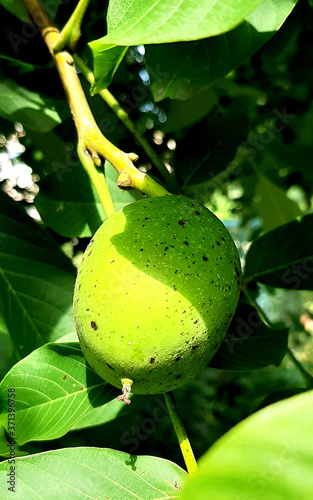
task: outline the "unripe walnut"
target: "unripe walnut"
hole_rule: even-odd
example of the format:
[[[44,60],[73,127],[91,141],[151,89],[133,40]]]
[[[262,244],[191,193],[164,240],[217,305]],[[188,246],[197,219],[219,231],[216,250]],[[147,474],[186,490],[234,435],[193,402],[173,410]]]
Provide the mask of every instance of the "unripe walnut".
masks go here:
[[[236,309],[239,297],[241,282],[240,262],[237,250],[229,233],[220,220],[206,208],[193,200],[182,196],[164,196],[137,201],[125,207],[107,219],[96,232],[86,250],[77,276],[74,295],[74,319],[82,350],[88,362],[103,379],[117,387],[124,387],[124,399],[126,403],[130,384],[133,393],[150,394],[170,391],[195,378],[209,362],[221,344]]]

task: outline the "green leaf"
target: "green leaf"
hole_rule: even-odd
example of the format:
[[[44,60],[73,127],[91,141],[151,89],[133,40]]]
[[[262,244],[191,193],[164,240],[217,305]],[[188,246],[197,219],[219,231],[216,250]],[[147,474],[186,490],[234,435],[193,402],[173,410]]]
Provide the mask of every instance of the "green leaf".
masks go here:
[[[77,157],[76,151],[59,135],[57,130],[55,129],[45,133],[28,129],[27,131],[27,135],[30,139],[35,149],[41,153],[41,159],[36,159],[32,165],[33,169],[40,177],[40,180],[39,186],[41,190],[41,183],[45,176],[51,173],[57,173],[64,168],[64,172],[76,168],[80,163]],[[60,177],[62,180],[62,176],[60,173]]]
[[[14,441],[13,447],[10,441],[11,439],[10,437],[2,426],[0,424],[0,457],[10,458],[10,455],[12,452],[12,456],[16,457],[23,456],[27,455],[28,453],[20,449],[19,445],[15,442]],[[1,490],[1,485],[0,487],[0,492]]]
[[[5,377],[0,385],[0,423],[9,435],[8,422],[8,398],[9,390],[14,389],[14,408],[15,418],[14,437],[18,445],[22,445],[30,441],[36,441],[56,439],[71,431],[104,424],[137,410],[153,396],[145,396],[131,395],[132,403],[130,407],[124,405],[115,398],[122,392],[108,384],[94,372],[85,360],[78,342],[70,343],[53,343],[47,344],[36,350],[16,364]],[[0,443],[0,456],[7,451],[6,444]]]
[[[244,500],[252,499],[281,500],[289,499],[300,500],[313,497],[313,477],[312,473],[313,453],[312,415],[313,409],[313,390],[269,406],[254,414],[233,428],[214,444],[199,462],[199,471],[187,485],[179,499],[184,500],[202,500],[206,498],[229,500],[237,499]]]
[[[247,253],[246,260],[244,278],[247,282],[253,280],[275,287],[298,290],[313,290],[313,235],[312,231],[313,223],[313,214],[308,214],[297,220],[292,221],[277,228],[263,235],[253,242]]]
[[[16,16],[17,18],[23,22],[30,23],[31,23],[31,21],[26,7],[22,0],[0,0],[0,4],[3,7],[12,14]]]
[[[282,188],[277,186],[267,178],[259,173],[257,173],[257,181],[254,198],[254,205],[258,214],[262,219],[263,223],[262,227],[265,232],[269,231],[274,228],[290,221],[301,215],[302,212],[296,203],[287,197],[286,193]]]
[[[144,500],[151,500],[171,498],[177,498],[179,492],[187,477],[187,473],[182,469],[170,461],[159,458],[147,456],[133,456],[116,450],[84,447],[77,447],[68,449],[60,449],[16,459],[15,464],[15,480],[16,484],[14,496],[16,500],[22,499],[33,500],[52,498],[64,500],[94,498],[132,500],[136,498]],[[7,461],[0,464],[0,484],[5,486],[0,488],[2,500],[11,499],[12,493],[7,491],[7,474],[11,467]]]
[[[245,371],[258,369],[270,365],[278,366],[281,362],[286,352],[288,339],[288,329],[276,330],[271,330],[263,323],[255,309],[251,306],[241,302],[238,308],[226,335],[218,351],[209,364],[210,367],[224,370],[237,371]]]
[[[256,8],[261,0],[237,0],[236,5],[230,0],[202,0],[190,5],[189,0],[166,0],[148,1],[140,0],[135,3],[131,0],[122,0],[118,2],[110,2],[107,16],[108,34],[104,37],[90,43],[94,59],[95,82],[92,90],[94,94],[107,86],[110,81],[109,77],[116,68],[123,56],[126,48],[131,45],[162,43],[195,40],[217,35],[231,29],[237,25]]]
[[[129,47],[123,47],[117,46],[111,45],[113,46],[106,46],[104,50],[98,50],[96,48],[93,52],[93,61],[95,80],[91,86],[90,91],[91,95],[94,95],[104,89],[108,87],[112,80],[114,75],[117,70],[127,51]]]
[[[44,222],[56,232],[62,236],[71,237],[91,237],[106,218],[104,210],[96,192],[88,177],[79,161],[76,165],[69,165],[59,169],[55,173],[47,175],[40,186],[40,191],[36,198],[36,206]],[[105,168],[105,175],[115,210],[117,210],[137,199],[143,198],[141,194],[135,190],[130,191],[120,190],[116,183],[118,175],[117,171],[106,161]]]
[[[117,409],[122,410],[124,406],[115,400],[119,392],[108,384],[93,371],[87,363],[82,353],[78,343],[58,344],[47,344],[36,350],[13,367],[0,384],[0,404],[2,425],[9,431],[7,427],[8,415],[8,388],[14,388],[15,423],[15,433],[14,437],[19,445],[34,440],[46,440],[55,439],[67,433],[73,426],[77,422],[100,406],[104,405],[112,400]],[[111,410],[110,419],[115,417],[119,412]]]
[[[234,157],[238,147],[246,136],[248,123],[246,117],[242,114],[232,114],[228,113],[223,115],[217,112],[211,114],[205,119],[192,128],[183,136],[176,149],[174,169],[177,176],[184,188],[207,181],[219,174],[226,168]]]
[[[113,167],[110,163],[106,161],[105,164],[105,175],[107,182],[110,194],[116,211],[133,202],[140,199],[144,198],[144,195],[135,189],[129,190],[129,191],[121,189],[117,186],[118,171]]]
[[[6,432],[3,426],[1,424],[0,427],[0,457],[9,457],[10,455],[10,450],[8,444],[9,444],[7,438]]]
[[[262,400],[260,404],[259,404],[257,409],[259,410],[277,402],[292,397],[292,396],[306,392],[308,390],[305,388],[291,388],[287,389],[283,389],[278,391],[275,391],[271,393]]]
[[[131,394],[130,398],[132,402],[130,406],[123,405],[115,398],[106,404],[94,409],[93,411],[87,414],[80,419],[72,426],[71,430],[80,430],[86,428],[98,426],[109,422],[121,417],[125,417],[129,416],[130,412],[135,412],[142,408],[143,405],[148,403],[153,397],[152,395],[135,395]],[[129,432],[129,437],[127,432],[127,436],[131,441],[133,437],[130,429]],[[117,393],[120,394],[121,390]]]
[[[14,355],[14,346],[8,330],[6,325],[4,321],[4,316],[1,312],[0,317],[0,380],[14,363],[15,358]]]
[[[26,7],[24,4],[23,0],[0,0],[0,5],[1,5],[12,14],[14,15],[23,22],[32,24]],[[41,0],[41,2],[49,16],[53,19],[55,18],[59,6],[63,0]]]
[[[68,111],[63,102],[53,98],[46,97],[41,94],[32,91],[20,86],[11,79],[6,79],[0,83],[0,116],[12,122],[21,122],[25,128],[38,129],[42,132],[47,132],[51,130],[56,126],[61,123],[63,119],[67,116]],[[57,111],[58,107],[61,111]]]
[[[38,347],[49,341],[54,341],[63,336],[70,333],[76,338],[72,316],[72,298],[74,282],[76,272],[69,259],[62,253],[54,239],[37,223],[32,220],[24,211],[21,206],[0,191],[0,224],[2,236],[1,240],[0,263],[0,287],[2,303],[0,310],[7,329],[10,334],[19,357],[25,356]]]
[[[40,185],[40,191],[36,198],[35,203],[41,217],[47,226],[51,227],[54,231],[63,236],[68,237],[87,237],[92,236],[105,219],[105,213],[94,187],[90,183],[89,177],[85,172],[81,164],[79,163],[74,167],[70,166],[66,166],[52,174],[47,175]]]
[[[122,46],[156,43],[168,43],[180,40],[185,41],[215,36],[236,26],[260,4],[260,0],[237,0],[235,5],[231,0],[201,0],[191,5],[189,0],[160,0],[152,1],[140,0],[135,3],[131,0],[121,0],[118,2],[110,1],[108,13],[108,35],[91,43],[91,46],[112,44]]]
[[[198,122],[203,119],[210,112],[215,108],[217,96],[215,92],[211,89],[207,89],[189,100],[176,100],[172,99],[168,101],[167,119],[162,128],[162,131],[166,133],[180,130]]]
[[[0,58],[9,62],[11,66],[16,68],[19,74],[23,74],[45,68],[49,67],[48,66],[48,64],[44,65],[37,65],[26,62],[6,55],[4,54],[0,54]]]
[[[167,97],[178,99],[189,99],[201,91],[213,82],[225,76],[251,56],[275,34],[297,3],[297,0],[263,0],[255,11],[251,14],[238,27],[221,35],[210,38],[187,43],[162,44],[146,46],[146,66],[150,76],[151,88],[155,101],[159,101]]]

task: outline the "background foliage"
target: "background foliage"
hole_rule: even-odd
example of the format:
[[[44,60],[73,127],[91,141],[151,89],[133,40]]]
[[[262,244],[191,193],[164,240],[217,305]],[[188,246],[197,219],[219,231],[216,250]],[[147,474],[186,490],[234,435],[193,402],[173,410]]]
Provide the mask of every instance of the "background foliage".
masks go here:
[[[149,2],[122,0],[106,4],[93,0],[85,16],[78,52],[94,69],[96,80],[90,92],[89,84],[81,78],[91,109],[104,135],[123,150],[139,153],[138,167],[150,168],[152,161],[98,94],[106,84],[173,174],[174,189],[205,204],[221,218],[230,231],[239,250],[244,271],[244,289],[235,318],[218,353],[198,380],[176,391],[176,398],[197,458],[201,457],[215,443],[200,463],[201,473],[181,498],[198,498],[210,488],[214,497],[229,499],[240,490],[243,498],[276,498],[309,498],[313,488],[308,472],[312,462],[312,435],[309,424],[312,412],[312,381],[308,375],[313,369],[313,275],[312,196],[313,126],[312,87],[313,76],[312,7],[308,0],[253,0],[238,2],[238,9],[232,9],[233,2],[215,2],[215,18],[204,0],[192,11],[189,2],[155,2],[155,12],[148,12]],[[83,498],[86,491],[95,497],[103,487],[104,476],[108,497],[133,498],[134,491],[141,498],[176,498],[186,477],[180,452],[162,396],[135,396],[127,409],[116,401],[118,391],[104,383],[86,364],[78,345],[72,318],[72,291],[77,267],[90,238],[105,217],[101,204],[77,157],[75,130],[61,84],[43,41],[20,2],[1,0],[0,163],[0,377],[0,451],[4,461],[8,456],[8,387],[16,388],[16,454],[19,458],[19,476],[33,491],[20,489],[16,498],[62,498],[69,498],[72,486],[78,487],[74,498]],[[115,209],[142,197],[138,192],[121,192],[116,185],[116,171],[106,162],[105,171]],[[77,2],[42,2],[60,27],[65,23]],[[0,463],[0,490],[3,498],[9,498],[5,481],[7,462]],[[149,173],[162,184],[166,182],[153,164]],[[74,459],[77,466],[74,476],[63,475]],[[251,481],[247,483],[242,463],[249,464]],[[289,344],[301,366],[285,353]],[[30,467],[38,468],[35,484]],[[78,479],[89,476],[88,485]],[[50,495],[40,489],[45,483]],[[271,457],[265,466],[262,457]],[[302,479],[300,492],[296,478]],[[139,476],[147,473],[145,483]],[[49,481],[43,470],[50,471]]]

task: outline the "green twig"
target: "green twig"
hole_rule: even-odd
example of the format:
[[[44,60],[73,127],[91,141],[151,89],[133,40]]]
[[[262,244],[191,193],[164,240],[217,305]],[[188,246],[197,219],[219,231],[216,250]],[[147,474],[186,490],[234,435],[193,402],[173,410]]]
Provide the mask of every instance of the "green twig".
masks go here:
[[[54,48],[59,38],[59,32],[50,19],[38,0],[23,0],[30,14],[41,33],[55,63],[65,91],[75,124],[78,136],[79,150],[80,155],[89,154],[96,166],[102,166],[102,159],[106,160],[119,172],[118,185],[123,189],[128,189],[135,188],[149,196],[162,196],[171,194],[166,189],[144,172],[139,171],[132,163],[138,157],[133,153],[127,153],[121,150],[109,141],[101,132],[93,116],[88,104],[76,71],[73,58],[69,52],[65,50],[55,53]]]
[[[67,22],[60,33],[59,38],[54,46],[54,51],[58,52],[66,47],[74,51],[81,35],[81,30],[80,30],[83,17],[89,4],[89,0],[79,0],[79,1],[69,20]]]
[[[123,123],[128,130],[129,130],[136,140],[141,146],[153,164],[158,170],[167,184],[174,190],[177,186],[174,178],[167,170],[163,162],[158,156],[148,141],[138,130],[134,122],[130,118],[127,112],[122,107],[117,100],[107,88],[98,93],[101,97]],[[76,53],[73,57],[78,70],[79,69],[90,85],[92,85],[94,81],[94,75],[92,71]]]
[[[77,149],[80,160],[83,166],[89,177],[92,184],[96,190],[101,203],[104,209],[107,218],[111,216],[115,211],[114,207],[107,185],[104,174],[95,167],[95,164],[89,153],[86,150],[83,143],[79,142]]]
[[[271,329],[275,330],[275,328],[273,324],[261,307],[259,306],[257,302],[251,294],[246,286],[243,283],[242,288],[242,290],[246,296],[250,304],[254,307],[265,324]]]
[[[182,453],[186,466],[188,472],[192,477],[197,471],[197,465],[190,442],[187,435],[185,428],[178,410],[174,395],[172,392],[169,392],[164,394],[165,399],[175,431]]]
[[[265,324],[271,329],[276,330],[273,324],[251,294],[250,293],[244,284],[242,288],[249,302],[257,311],[259,315]],[[295,357],[288,346],[286,353],[304,379],[307,387],[313,387],[313,379],[311,375],[305,370],[303,366]]]
[[[286,355],[287,354],[289,358],[302,376],[303,377],[308,388],[313,388],[313,378],[304,368],[302,364],[298,361],[289,347],[288,346]]]

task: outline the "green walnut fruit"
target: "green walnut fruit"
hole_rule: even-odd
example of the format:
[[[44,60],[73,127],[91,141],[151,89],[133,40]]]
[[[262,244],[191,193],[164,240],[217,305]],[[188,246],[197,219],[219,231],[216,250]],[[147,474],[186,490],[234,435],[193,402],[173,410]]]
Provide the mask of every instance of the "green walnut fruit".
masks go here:
[[[239,256],[232,238],[220,220],[205,207],[192,200],[182,196],[164,196],[137,201],[120,210],[107,219],[96,232],[85,252],[76,280],[74,296],[74,319],[82,350],[88,362],[101,377],[115,387],[124,387],[124,395],[119,398],[126,403],[131,384],[132,393],[143,394],[160,393],[175,389],[196,377],[209,362],[220,345],[234,314],[239,299],[241,276]]]

